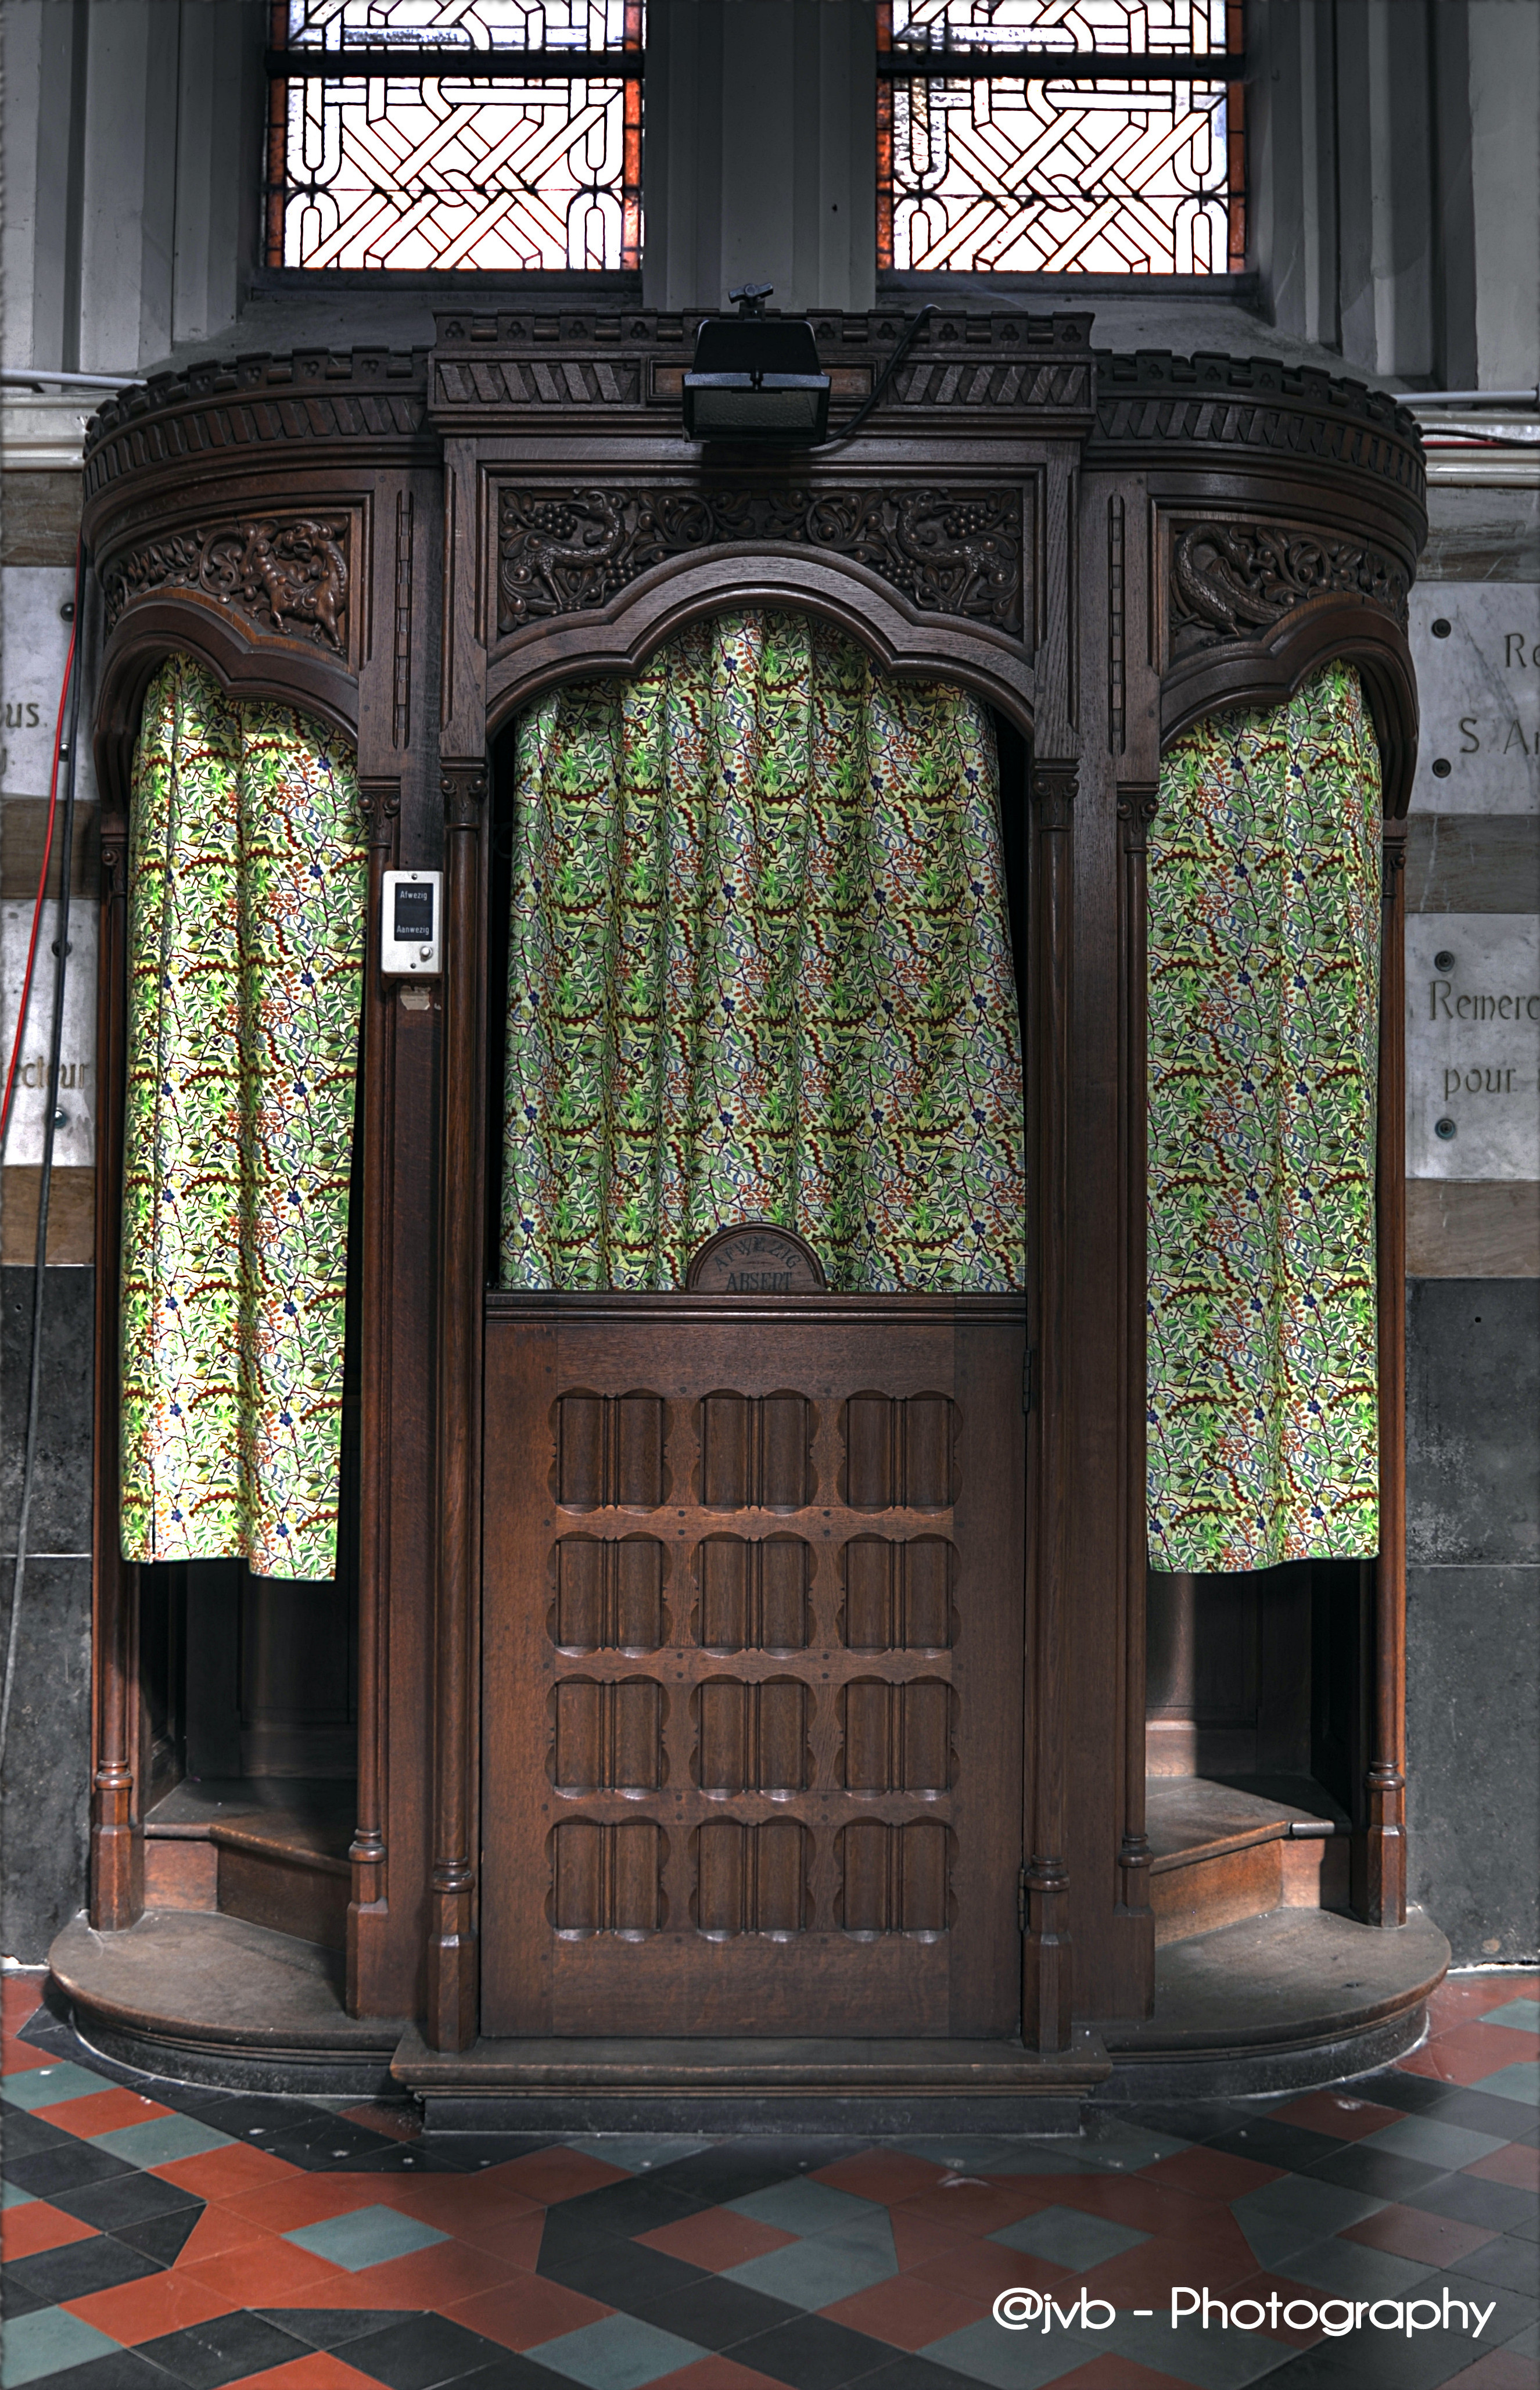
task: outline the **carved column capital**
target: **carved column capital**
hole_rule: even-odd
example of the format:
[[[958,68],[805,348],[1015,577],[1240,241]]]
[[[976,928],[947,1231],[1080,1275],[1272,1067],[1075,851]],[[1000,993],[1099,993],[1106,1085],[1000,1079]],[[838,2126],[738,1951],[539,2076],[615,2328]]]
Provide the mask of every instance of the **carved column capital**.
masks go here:
[[[127,878],[128,822],[125,815],[114,813],[102,816],[99,830],[100,893],[104,900],[121,897],[126,893]]]
[[[446,828],[453,830],[471,830],[479,828],[487,790],[487,775],[484,760],[444,763],[441,766],[441,787]]]
[[[361,778],[358,783],[360,810],[364,817],[367,845],[373,850],[388,853],[393,848],[401,802],[401,782],[398,777]]]
[[[1117,817],[1120,824],[1124,852],[1131,854],[1147,853],[1149,829],[1159,811],[1159,791],[1154,786],[1128,786],[1120,790],[1117,805]]]
[[[1071,827],[1074,802],[1078,789],[1078,765],[1073,762],[1050,761],[1033,765],[1032,775],[1032,798],[1037,811],[1039,825],[1045,830],[1066,830]]]

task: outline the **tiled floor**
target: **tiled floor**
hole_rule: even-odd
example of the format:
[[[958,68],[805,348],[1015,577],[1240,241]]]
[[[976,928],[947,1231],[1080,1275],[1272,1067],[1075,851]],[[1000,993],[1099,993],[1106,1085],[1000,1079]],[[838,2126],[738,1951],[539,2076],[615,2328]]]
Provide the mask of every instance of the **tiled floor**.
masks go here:
[[[1539,1979],[1508,1972],[1455,1978],[1436,1995],[1432,2038],[1402,2066],[1342,2089],[1275,2100],[1098,2114],[1083,2139],[565,2139],[416,2138],[406,2111],[214,2093],[174,2084],[119,2081],[40,2005],[38,1977],[5,1981],[5,2384],[48,2381],[52,2390],[212,2390],[259,2380],[266,2390],[637,2390],[943,2389],[984,2384],[1008,2390],[1222,2390],[1266,2379],[1272,2390],[1518,2390],[1536,2384]],[[1174,2283],[1267,2317],[1257,2329],[1169,2317]],[[1038,2294],[1027,2329],[1004,2330],[991,2304],[1010,2287]],[[1322,2331],[1344,2300],[1386,2303],[1347,2337]],[[1441,2321],[1408,2336],[1396,2319],[1436,2304]]]

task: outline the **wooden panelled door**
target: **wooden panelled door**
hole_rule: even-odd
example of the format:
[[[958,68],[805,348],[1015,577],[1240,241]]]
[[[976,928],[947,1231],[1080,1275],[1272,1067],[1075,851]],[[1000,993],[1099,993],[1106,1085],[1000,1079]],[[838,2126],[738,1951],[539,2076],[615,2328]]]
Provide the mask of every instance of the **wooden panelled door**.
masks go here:
[[[775,1299],[667,1294],[489,1295],[485,1353],[481,2031],[489,2036],[1009,2037],[1019,2030],[1024,1604],[1024,1308],[1020,1297],[791,1295]]]

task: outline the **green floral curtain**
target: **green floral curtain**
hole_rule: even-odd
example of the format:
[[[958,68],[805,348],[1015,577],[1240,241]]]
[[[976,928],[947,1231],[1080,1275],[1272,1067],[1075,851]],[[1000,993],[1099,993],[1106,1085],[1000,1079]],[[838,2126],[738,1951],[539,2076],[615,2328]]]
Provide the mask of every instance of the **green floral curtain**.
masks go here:
[[[982,705],[958,689],[888,679],[853,643],[800,613],[751,611],[697,623],[671,639],[638,675],[559,689],[518,727],[508,988],[502,1276],[508,1288],[667,1288],[683,1284],[691,1251],[716,1226],[758,1216],[802,1231],[819,1253],[832,1286],[848,1291],[1019,1289],[1024,1283],[1022,1080],[991,725]]]
[[[1355,671],[1331,663],[1276,710],[1219,714],[1190,730],[1165,758],[1149,853],[1149,1523],[1151,1564],[1160,1569],[1230,1573],[1309,1556],[1366,1557],[1378,1548],[1378,1443],[1374,1207],[1380,906],[1380,774],[1378,752]]]
[[[263,1576],[324,1578],[335,1574],[350,1175],[362,982],[366,870],[352,746],[324,726],[275,703],[228,701],[207,672],[174,657],[149,686],[133,768],[129,913],[130,977],[122,1307],[122,1517],[124,1557],[142,1561],[242,1558]]]

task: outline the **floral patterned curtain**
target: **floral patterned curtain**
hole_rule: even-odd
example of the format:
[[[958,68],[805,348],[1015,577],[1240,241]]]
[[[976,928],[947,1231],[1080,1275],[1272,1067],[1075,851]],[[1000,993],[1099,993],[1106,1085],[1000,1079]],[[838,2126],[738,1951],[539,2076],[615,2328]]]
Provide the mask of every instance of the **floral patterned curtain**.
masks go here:
[[[1186,734],[1164,759],[1149,856],[1149,1527],[1151,1565],[1163,1570],[1238,1572],[1308,1556],[1371,1556],[1378,1544],[1377,1339],[1374,1210],[1380,862],[1380,763],[1355,670],[1331,663],[1277,709],[1215,715]]]
[[[559,689],[525,715],[518,729],[507,1016],[502,1278],[507,1288],[663,1288],[683,1285],[690,1253],[716,1227],[756,1216],[801,1230],[819,1253],[832,1287],[849,1291],[1017,1289],[1025,1283],[1021,1050],[1007,925],[993,732],[984,708],[963,691],[890,679],[841,635],[801,614],[752,610],[694,624],[668,641],[638,676]]]
[[[241,1558],[263,1576],[326,1578],[335,1574],[350,1176],[363,968],[366,869],[352,746],[327,728],[275,703],[227,701],[210,675],[180,656],[165,663],[148,691],[133,770],[129,907],[129,1010],[122,1310],[122,1523],[124,1557],[142,1561]]]

